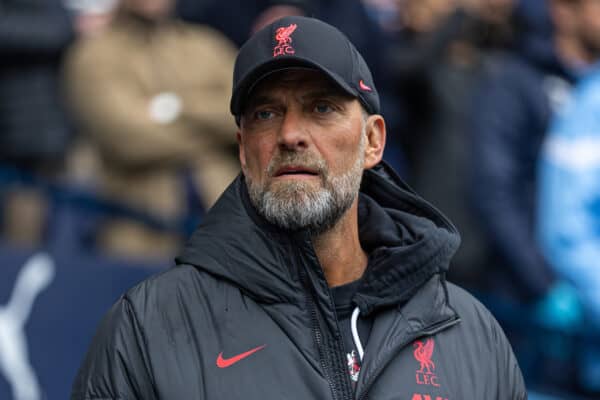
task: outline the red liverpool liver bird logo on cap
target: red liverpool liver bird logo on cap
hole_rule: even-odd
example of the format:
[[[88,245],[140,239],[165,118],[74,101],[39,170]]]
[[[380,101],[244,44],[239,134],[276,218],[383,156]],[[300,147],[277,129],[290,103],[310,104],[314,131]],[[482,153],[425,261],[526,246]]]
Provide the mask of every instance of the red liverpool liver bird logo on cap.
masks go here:
[[[420,363],[420,367],[416,372],[416,383],[422,385],[430,385],[438,387],[440,386],[437,381],[437,377],[435,374],[435,364],[432,360],[432,357],[435,345],[434,340],[430,338],[425,341],[415,341],[413,345],[415,347],[414,354],[415,359]]]
[[[292,40],[291,35],[297,29],[297,24],[291,24],[286,27],[281,27],[276,30],[275,37],[278,43],[274,48],[273,57],[288,54],[294,54],[295,51],[291,44]]]

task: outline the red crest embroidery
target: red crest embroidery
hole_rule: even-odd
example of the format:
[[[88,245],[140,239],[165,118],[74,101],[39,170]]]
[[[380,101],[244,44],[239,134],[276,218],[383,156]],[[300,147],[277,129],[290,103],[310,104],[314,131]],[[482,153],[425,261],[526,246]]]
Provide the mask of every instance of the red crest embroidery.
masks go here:
[[[291,24],[286,27],[281,27],[276,30],[275,37],[278,43],[274,48],[273,57],[275,57],[286,54],[294,54],[295,52],[294,48],[291,45],[292,40],[291,35],[297,29],[297,24]]]
[[[432,369],[435,369],[435,365],[431,359],[435,345],[433,339],[428,339],[424,345],[422,341],[417,341],[413,344],[416,348],[414,352],[415,359],[420,362],[420,369],[416,372],[425,373],[425,369],[427,369],[427,373],[432,373]]]
[[[435,373],[435,364],[432,360],[432,357],[435,345],[434,340],[430,338],[423,343],[422,341],[415,341],[414,344],[415,349],[413,354],[416,360],[420,363],[420,367],[416,372],[416,383],[420,385],[430,385],[438,387],[440,386],[437,381],[437,377]]]

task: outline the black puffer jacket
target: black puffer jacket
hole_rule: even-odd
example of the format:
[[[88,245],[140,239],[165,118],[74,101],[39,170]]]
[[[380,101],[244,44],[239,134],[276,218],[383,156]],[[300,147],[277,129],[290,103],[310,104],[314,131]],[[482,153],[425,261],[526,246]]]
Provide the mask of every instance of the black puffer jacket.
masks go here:
[[[59,0],[0,0],[0,159],[19,162],[58,161],[63,157],[71,136],[67,117],[62,100],[59,75],[62,54],[74,37],[73,23]]]
[[[214,206],[178,261],[180,265],[133,288],[114,306],[104,320],[74,384],[72,399],[386,399],[520,400],[527,398],[521,374],[509,345],[492,315],[467,293],[444,280],[444,271],[460,240],[453,226],[439,213],[407,189],[389,169],[382,165],[365,173],[359,209],[361,241],[371,260],[354,300],[364,317],[374,318],[355,394],[351,387],[332,298],[310,240],[305,232],[289,234],[264,223],[249,203],[243,178],[238,178]]]

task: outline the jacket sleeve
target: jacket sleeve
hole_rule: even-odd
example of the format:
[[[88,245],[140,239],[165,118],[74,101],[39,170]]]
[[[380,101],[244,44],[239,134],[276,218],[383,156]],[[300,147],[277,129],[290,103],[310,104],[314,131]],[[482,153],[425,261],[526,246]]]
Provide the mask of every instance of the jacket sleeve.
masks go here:
[[[489,320],[489,324],[491,328],[491,336],[496,353],[496,363],[495,370],[497,373],[497,400],[525,400],[528,398],[523,376],[511,346],[502,329],[494,317],[488,311]]]
[[[153,389],[153,382],[148,360],[145,351],[144,334],[131,304],[124,296],[110,310],[101,323],[75,380],[70,400],[129,400],[140,399],[149,400],[156,399]]]
[[[532,299],[543,295],[554,280],[553,274],[541,255],[535,237],[533,226],[533,208],[530,190],[532,185],[528,178],[529,159],[527,154],[535,140],[531,120],[533,112],[528,105],[536,99],[529,99],[523,76],[519,76],[520,69],[506,71],[509,66],[499,64],[482,85],[478,93],[472,116],[471,133],[472,141],[471,196],[474,208],[478,213],[491,241],[504,258],[506,268],[510,268],[516,277],[525,297]]]

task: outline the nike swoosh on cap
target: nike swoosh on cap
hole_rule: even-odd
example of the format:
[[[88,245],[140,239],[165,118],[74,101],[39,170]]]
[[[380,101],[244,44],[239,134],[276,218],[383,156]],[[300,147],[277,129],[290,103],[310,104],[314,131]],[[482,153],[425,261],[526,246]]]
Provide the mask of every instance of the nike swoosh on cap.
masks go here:
[[[367,91],[372,91],[372,88],[366,85],[362,79],[359,82],[359,86],[362,90]]]
[[[227,368],[255,353],[265,348],[267,345],[263,345],[229,358],[223,358],[223,352],[219,353],[216,361],[216,365],[220,368]]]

